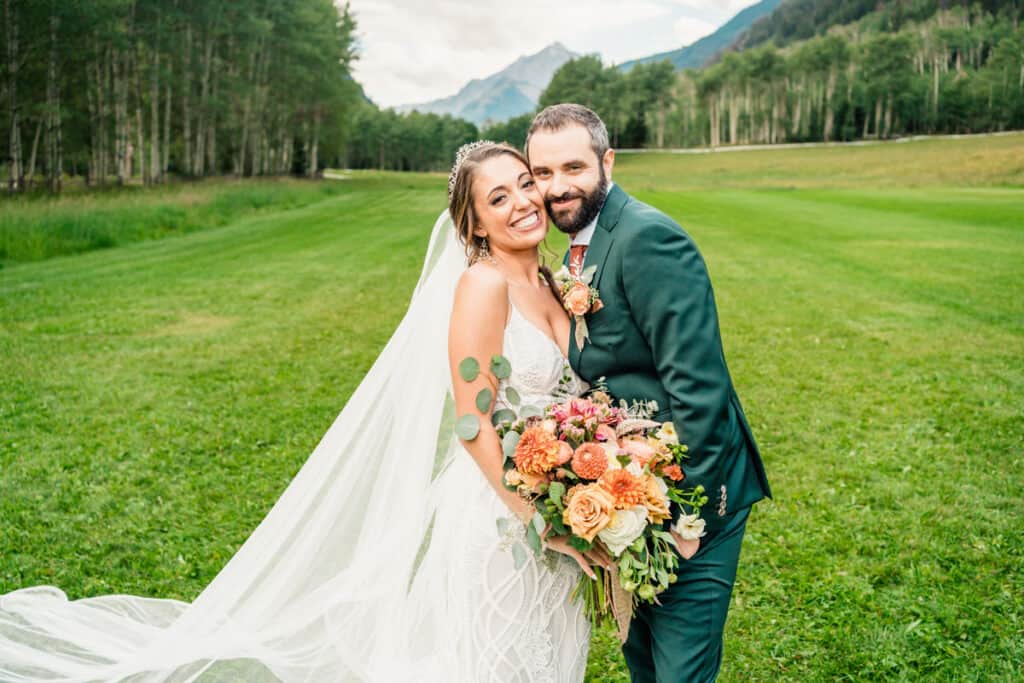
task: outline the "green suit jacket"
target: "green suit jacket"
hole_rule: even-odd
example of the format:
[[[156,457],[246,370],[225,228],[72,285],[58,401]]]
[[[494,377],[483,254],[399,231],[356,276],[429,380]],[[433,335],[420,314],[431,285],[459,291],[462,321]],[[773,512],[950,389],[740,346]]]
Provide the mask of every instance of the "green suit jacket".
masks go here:
[[[771,495],[762,460],[732,383],[723,352],[714,297],[704,260],[690,237],[666,214],[629,196],[617,185],[611,186],[584,260],[584,267],[597,266],[592,285],[598,289],[604,308],[586,317],[590,337],[581,350],[575,343],[575,321],[570,339],[570,364],[583,379],[592,382],[602,377],[615,400],[655,400],[660,408],[654,419],[674,422],[681,442],[689,446],[689,458],[684,464],[685,486],[703,485],[709,500],[702,510],[709,532],[721,527],[729,514]]]

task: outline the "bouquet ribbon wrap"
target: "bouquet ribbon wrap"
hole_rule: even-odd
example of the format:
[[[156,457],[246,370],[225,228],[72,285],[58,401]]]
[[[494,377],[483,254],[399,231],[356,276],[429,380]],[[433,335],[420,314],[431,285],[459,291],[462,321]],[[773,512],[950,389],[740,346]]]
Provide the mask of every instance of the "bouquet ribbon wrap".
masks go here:
[[[624,644],[628,638],[633,612],[633,596],[623,588],[620,579],[618,565],[614,562],[610,569],[605,572],[606,592],[610,599],[612,613],[615,619],[618,629],[617,633],[620,643]]]

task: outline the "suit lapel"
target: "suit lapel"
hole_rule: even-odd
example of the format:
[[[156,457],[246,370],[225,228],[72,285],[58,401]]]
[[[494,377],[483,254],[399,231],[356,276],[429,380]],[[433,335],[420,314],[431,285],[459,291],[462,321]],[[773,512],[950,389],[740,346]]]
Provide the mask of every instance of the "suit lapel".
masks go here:
[[[614,241],[612,231],[617,224],[623,208],[628,200],[628,196],[616,183],[610,190],[598,218],[598,223],[584,257],[584,269],[596,266],[596,270],[591,285],[600,291],[599,284],[603,273],[604,267]],[[579,374],[582,353],[586,349],[582,350],[575,344],[575,333],[576,325],[574,317],[571,322],[570,349],[570,364]]]

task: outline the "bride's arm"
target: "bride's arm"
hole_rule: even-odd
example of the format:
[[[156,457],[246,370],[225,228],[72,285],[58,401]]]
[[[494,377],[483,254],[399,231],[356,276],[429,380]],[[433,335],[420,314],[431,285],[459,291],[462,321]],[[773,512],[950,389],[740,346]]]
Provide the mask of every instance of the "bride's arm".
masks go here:
[[[481,413],[476,407],[476,396],[482,389],[487,388],[496,394],[497,380],[490,371],[490,358],[502,353],[504,332],[509,312],[507,281],[501,274],[482,264],[466,269],[458,284],[449,326],[449,359],[457,416],[472,414],[480,417],[480,432],[473,441],[461,441],[487,479],[510,510],[527,524],[534,514],[534,507],[503,485],[503,455],[499,437],[491,422],[491,414],[494,408],[494,401],[486,413]],[[467,357],[475,358],[480,363],[480,375],[474,382],[466,382],[459,376],[458,365]]]

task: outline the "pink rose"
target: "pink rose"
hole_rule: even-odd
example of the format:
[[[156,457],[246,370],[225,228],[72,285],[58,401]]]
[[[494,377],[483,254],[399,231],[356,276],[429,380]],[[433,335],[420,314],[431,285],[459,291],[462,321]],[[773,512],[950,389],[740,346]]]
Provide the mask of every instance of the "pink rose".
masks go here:
[[[635,462],[642,466],[646,464],[655,454],[654,449],[645,441],[626,438],[619,442],[620,448],[628,453]]]
[[[616,443],[616,431],[607,425],[603,424],[596,429],[595,438],[599,441],[612,443]]]

